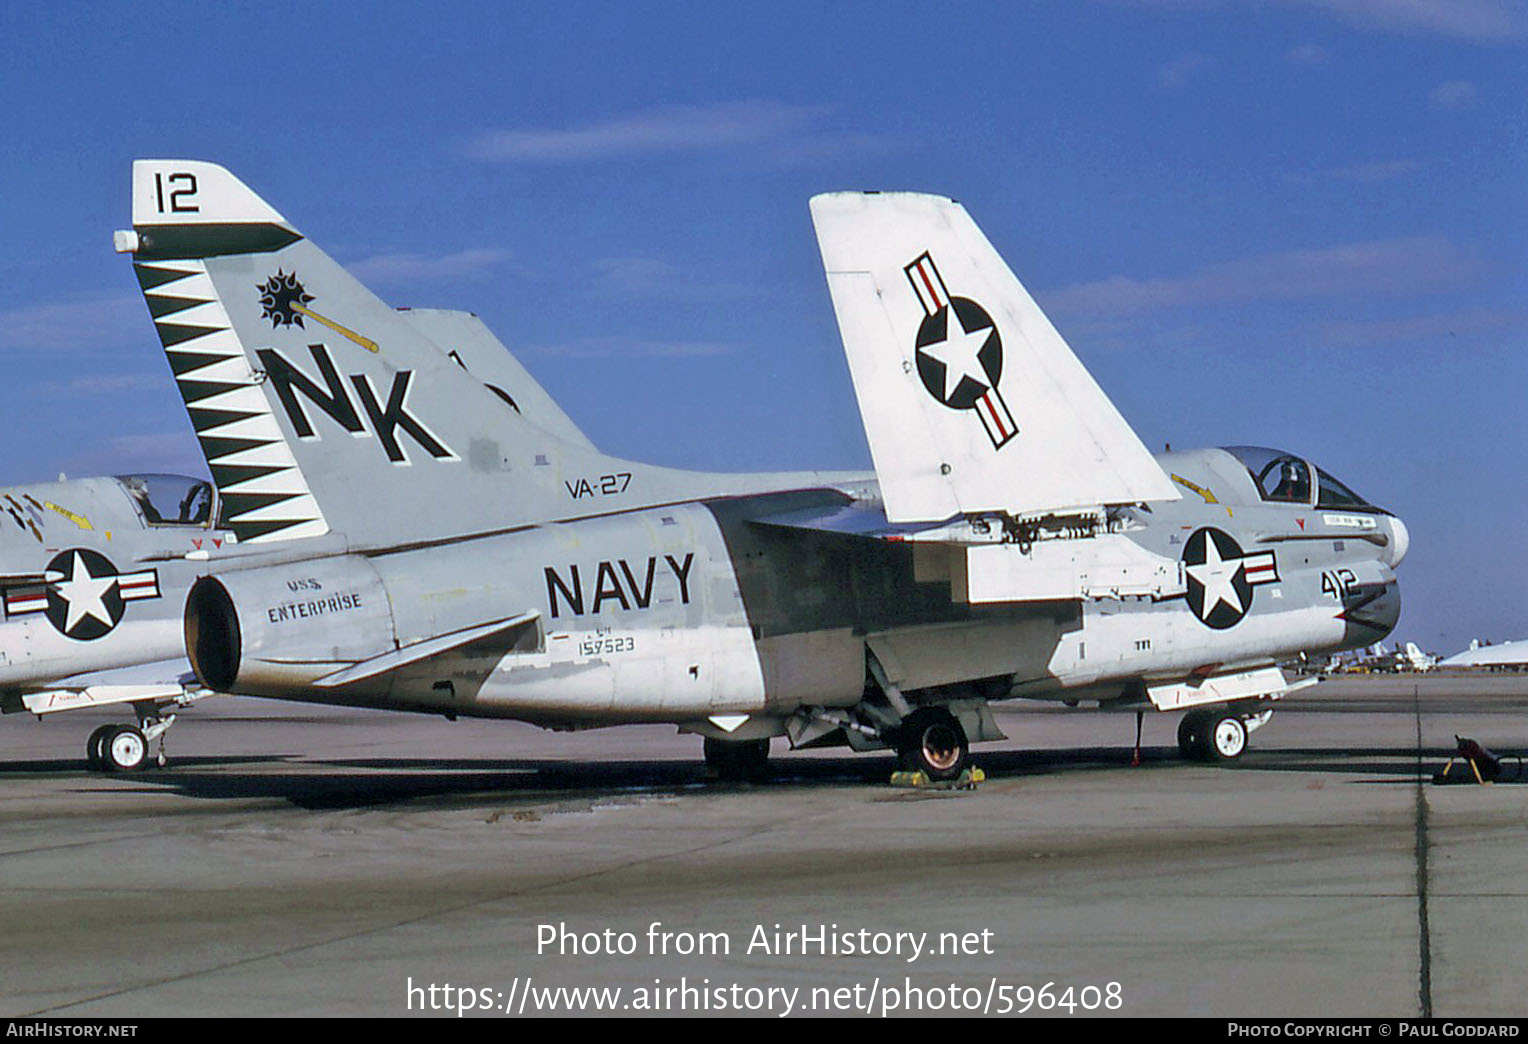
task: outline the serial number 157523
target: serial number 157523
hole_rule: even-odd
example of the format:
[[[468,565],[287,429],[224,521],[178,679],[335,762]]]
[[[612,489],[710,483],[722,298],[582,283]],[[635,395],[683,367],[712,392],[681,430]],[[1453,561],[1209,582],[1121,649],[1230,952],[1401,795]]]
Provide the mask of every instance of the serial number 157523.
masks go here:
[[[634,651],[635,647],[635,638],[630,636],[612,636],[607,635],[589,637],[582,640],[579,645],[579,651],[581,655],[588,656],[606,655]]]

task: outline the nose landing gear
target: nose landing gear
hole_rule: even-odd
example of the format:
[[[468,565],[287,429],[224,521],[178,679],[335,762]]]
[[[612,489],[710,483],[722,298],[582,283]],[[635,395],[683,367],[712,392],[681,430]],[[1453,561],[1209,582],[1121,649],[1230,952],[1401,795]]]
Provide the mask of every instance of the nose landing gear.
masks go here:
[[[150,748],[154,740],[159,740],[159,752],[151,758],[157,766],[163,768],[167,762],[163,738],[178,716],[173,713],[161,717],[156,713],[140,716],[138,726],[114,723],[100,726],[91,733],[86,744],[87,765],[93,771],[116,772],[134,772],[143,768],[151,761]]]
[[[1178,743],[1181,755],[1188,760],[1217,763],[1229,763],[1240,759],[1247,749],[1249,734],[1267,722],[1272,714],[1271,710],[1252,713],[1221,708],[1201,708],[1188,711],[1180,722],[1178,730]]]

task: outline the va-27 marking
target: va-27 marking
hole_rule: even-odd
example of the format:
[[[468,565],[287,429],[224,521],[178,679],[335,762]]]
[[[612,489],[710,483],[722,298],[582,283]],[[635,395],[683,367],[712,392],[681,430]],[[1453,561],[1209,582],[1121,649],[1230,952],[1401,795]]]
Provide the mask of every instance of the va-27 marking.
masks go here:
[[[594,479],[582,478],[575,480],[563,480],[571,498],[576,499],[593,496],[610,496],[624,493],[631,483],[632,477],[631,472],[620,472],[613,474],[601,475]]]

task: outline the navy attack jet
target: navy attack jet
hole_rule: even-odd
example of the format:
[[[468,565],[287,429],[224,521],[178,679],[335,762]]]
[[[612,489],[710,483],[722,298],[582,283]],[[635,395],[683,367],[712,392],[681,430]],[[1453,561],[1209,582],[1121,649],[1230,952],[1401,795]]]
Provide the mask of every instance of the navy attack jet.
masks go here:
[[[158,742],[157,763],[166,763],[165,736],[183,709],[213,693],[196,679],[185,656],[183,609],[191,585],[205,569],[200,561],[237,539],[220,521],[222,502],[208,480],[164,473],[73,479],[0,488],[0,714],[29,713],[42,717],[75,710],[109,707],[132,712],[133,722],[103,724],[86,741],[87,765],[107,771],[132,771],[150,763],[153,743]],[[587,439],[473,314],[441,310],[417,309],[400,313],[422,336],[447,345],[450,360],[478,377],[492,394],[563,441],[587,444]]]
[[[706,760],[726,775],[761,771],[771,742],[897,750],[906,767],[949,779],[964,769],[970,741],[1001,739],[990,701],[1029,697],[1185,712],[1178,737],[1188,756],[1234,760],[1291,686],[1275,663],[1287,657],[1370,645],[1390,632],[1400,611],[1394,570],[1408,549],[1406,526],[1301,457],[1247,447],[1150,455],[963,209],[947,198],[906,193],[817,196],[811,208],[876,472],[707,475],[623,461],[534,423],[452,363],[444,347],[386,306],[227,170],[202,161],[135,162],[132,228],[115,235],[135,269],[238,543],[209,555],[185,605],[187,651],[198,680],[211,689],[325,703],[527,721],[558,729],[662,721],[703,737]]]
[[[87,760],[93,768],[132,770],[146,763],[153,740],[163,741],[179,710],[209,694],[195,679],[185,658],[181,616],[185,595],[199,570],[186,556],[213,550],[232,537],[216,527],[216,493],[208,481],[178,475],[150,474],[66,480],[0,488],[0,712],[45,715],[92,707],[131,707],[137,723],[101,725],[87,739]]]

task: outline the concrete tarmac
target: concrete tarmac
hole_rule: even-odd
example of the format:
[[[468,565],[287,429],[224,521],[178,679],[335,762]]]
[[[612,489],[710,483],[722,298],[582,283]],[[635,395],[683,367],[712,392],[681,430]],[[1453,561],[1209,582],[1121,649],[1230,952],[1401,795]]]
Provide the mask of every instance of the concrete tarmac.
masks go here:
[[[1335,679],[1286,701],[1235,768],[1187,764],[1176,756],[1176,714],[1145,717],[1143,764],[1132,768],[1133,714],[1004,703],[996,716],[1011,740],[975,749],[990,780],[973,792],[890,789],[891,756],[775,750],[776,779],[760,786],[707,783],[696,738],[649,726],[556,735],[510,722],[462,722],[220,697],[188,712],[170,733],[170,768],[119,777],[85,772],[82,742],[103,717],[82,713],[0,721],[0,1016],[437,1015],[466,1002],[525,1015],[560,1009],[773,1014],[1051,1014],[1313,1017],[1528,1016],[1522,983],[1528,924],[1528,786],[1432,786],[1461,732],[1502,753],[1528,750],[1528,676],[1430,675]],[[620,989],[600,996],[542,993],[559,987]]]

